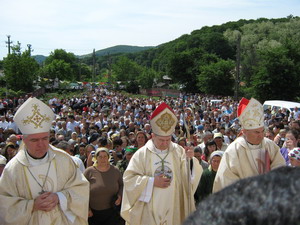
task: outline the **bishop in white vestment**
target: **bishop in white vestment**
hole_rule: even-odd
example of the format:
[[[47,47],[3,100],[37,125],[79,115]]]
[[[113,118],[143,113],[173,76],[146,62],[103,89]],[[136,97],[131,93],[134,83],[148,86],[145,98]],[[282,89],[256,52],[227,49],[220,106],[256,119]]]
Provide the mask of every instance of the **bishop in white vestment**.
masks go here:
[[[15,225],[20,225],[24,224],[29,225],[81,225],[87,224],[89,193],[89,184],[83,175],[79,170],[70,156],[66,153],[49,145],[49,132],[52,120],[54,116],[53,112],[49,107],[39,100],[35,98],[29,98],[17,111],[14,118],[23,135],[23,139],[18,153],[6,166],[0,179],[0,224]]]
[[[169,107],[163,102],[153,113],[151,117],[152,137],[145,145],[134,154],[123,176],[124,186],[121,214],[127,224],[134,225],[180,225],[189,214],[195,210],[194,197],[193,197],[202,173],[202,168],[196,158],[187,156],[194,150],[187,151],[176,143],[171,142],[171,135],[174,131],[177,119]],[[193,164],[192,171],[188,166],[188,160],[192,160]]]
[[[240,179],[265,173],[269,172],[272,169],[285,165],[284,160],[277,145],[272,141],[264,137],[264,114],[262,105],[255,99],[248,100],[244,98],[240,102],[238,108],[238,114],[239,120],[242,126],[242,136],[237,138],[235,141],[230,144],[224,153],[216,175],[213,188],[213,192],[216,192],[226,187],[236,181]]]

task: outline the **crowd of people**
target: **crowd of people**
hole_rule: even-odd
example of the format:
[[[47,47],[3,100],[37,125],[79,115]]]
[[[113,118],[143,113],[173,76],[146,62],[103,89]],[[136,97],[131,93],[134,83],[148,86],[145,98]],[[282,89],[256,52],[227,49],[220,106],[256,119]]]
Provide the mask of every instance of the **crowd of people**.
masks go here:
[[[80,225],[84,219],[90,224],[125,224],[125,220],[130,224],[157,224],[181,224],[190,213],[195,210],[194,206],[206,200],[209,195],[222,189],[240,179],[265,173],[280,166],[300,166],[300,111],[296,108],[291,112],[285,109],[268,109],[264,111],[260,103],[256,99],[236,101],[229,97],[221,97],[196,94],[182,95],[177,98],[172,97],[156,98],[133,98],[100,86],[81,95],[66,99],[52,98],[43,104],[38,99],[27,96],[19,98],[0,100],[1,117],[0,126],[0,200],[11,202],[12,206],[0,206],[0,216],[5,215],[4,221],[11,224],[17,224],[22,220],[32,224],[41,219],[46,224],[54,218],[63,217],[56,221],[77,221]],[[16,169],[21,174],[19,162],[28,168],[25,172],[31,185],[22,180],[18,185],[28,186],[31,191],[41,188],[40,194],[23,193],[22,198],[34,199],[33,206],[37,212],[34,217],[26,216],[15,217],[9,212],[17,200],[7,198],[17,192],[17,188],[7,184],[9,175]],[[74,202],[74,208],[57,210],[58,204],[62,207],[73,198],[83,201],[80,207]],[[30,209],[24,202],[11,212],[24,212]],[[89,197],[87,201],[88,209],[85,208],[84,192]],[[24,110],[26,103],[27,117],[17,112]],[[57,166],[70,171],[55,171]],[[47,140],[51,147],[43,146],[42,142]],[[57,188],[69,184],[69,190]],[[152,214],[154,205],[158,207],[156,213]],[[45,148],[41,154],[35,148]],[[51,215],[44,213],[52,210],[56,211]],[[66,155],[72,160],[65,163]],[[72,162],[75,166],[64,168]],[[180,180],[188,176],[190,180]],[[56,181],[55,176],[63,179]],[[42,107],[47,109],[44,115]],[[42,126],[46,121],[49,126]],[[170,211],[170,204],[175,206]],[[52,205],[45,208],[46,203]],[[6,188],[12,188],[10,193]],[[83,193],[77,193],[79,188]],[[56,191],[61,194],[53,195]],[[88,194],[86,189],[89,185]]]

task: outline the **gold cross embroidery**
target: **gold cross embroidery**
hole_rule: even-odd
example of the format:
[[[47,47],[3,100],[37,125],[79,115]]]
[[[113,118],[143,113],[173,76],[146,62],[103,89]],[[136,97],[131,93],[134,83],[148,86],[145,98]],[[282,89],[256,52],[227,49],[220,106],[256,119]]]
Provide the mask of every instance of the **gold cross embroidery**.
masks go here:
[[[46,115],[42,115],[40,112],[39,106],[37,104],[33,104],[32,107],[32,112],[33,112],[32,116],[27,116],[27,119],[25,119],[22,121],[24,125],[27,125],[31,123],[35,125],[34,129],[41,128],[42,128],[42,125],[40,125],[44,122],[48,122],[50,121],[50,117],[45,114]]]
[[[161,128],[164,132],[168,132],[171,128],[175,122],[175,121],[170,114],[166,112],[162,115],[161,116],[156,122],[157,126]]]

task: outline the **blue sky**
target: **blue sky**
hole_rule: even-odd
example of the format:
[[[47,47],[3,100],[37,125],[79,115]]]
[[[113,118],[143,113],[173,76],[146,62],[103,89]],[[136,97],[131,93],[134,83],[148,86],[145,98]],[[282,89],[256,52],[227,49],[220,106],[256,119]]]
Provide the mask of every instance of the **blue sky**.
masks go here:
[[[0,20],[0,59],[6,56],[8,50],[6,46],[7,35],[11,35],[11,40],[15,43],[20,42],[23,50],[31,43],[34,55],[41,54],[46,56],[55,49],[64,49],[77,55],[90,54],[94,48],[98,50],[118,45],[155,46],[175,39],[184,34],[189,34],[194,30],[200,29],[204,26],[220,25],[229,21],[236,21],[240,19],[275,18],[281,18],[290,15],[299,16],[300,8],[300,0],[212,0],[206,1],[200,0],[78,0],[0,0],[1,7]]]

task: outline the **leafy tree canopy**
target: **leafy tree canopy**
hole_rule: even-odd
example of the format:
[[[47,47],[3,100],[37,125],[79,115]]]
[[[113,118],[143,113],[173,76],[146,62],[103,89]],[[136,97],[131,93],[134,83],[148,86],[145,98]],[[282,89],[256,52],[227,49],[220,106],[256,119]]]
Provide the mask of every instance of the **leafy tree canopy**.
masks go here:
[[[45,61],[45,68],[42,69],[41,73],[44,77],[51,78],[57,78],[60,80],[66,80],[70,81],[79,80],[80,78],[80,69],[79,61],[73,53],[69,53],[62,49],[57,49],[49,55]]]
[[[294,60],[290,57],[288,49],[282,46],[277,46],[273,48],[267,48],[263,49],[258,52],[260,60],[258,64],[255,68],[255,73],[252,79],[251,86],[252,93],[256,98],[264,100],[273,99],[282,99],[289,100],[293,101],[297,96],[299,92],[295,91],[299,89],[299,74],[300,70],[299,67],[299,63],[294,62]],[[298,68],[294,65],[298,64]]]
[[[140,66],[135,62],[131,60],[126,57],[123,56],[119,58],[119,59],[113,66],[113,70],[117,80],[120,81],[133,81],[137,80],[137,79],[142,72],[142,67]]]
[[[20,90],[26,92],[30,92],[33,90],[33,86],[34,82],[37,78],[37,74],[39,67],[38,63],[30,56],[30,52],[28,49],[21,53],[21,45],[18,41],[18,44],[12,47],[12,53],[3,59],[3,64],[6,84],[8,89],[12,89],[17,91]]]
[[[224,60],[222,59],[214,63],[211,63],[207,65],[201,66],[201,72],[198,77],[197,75],[198,81],[198,85],[200,90],[205,93],[215,95],[219,95],[228,96],[233,94],[234,78],[234,62],[231,60]]]

